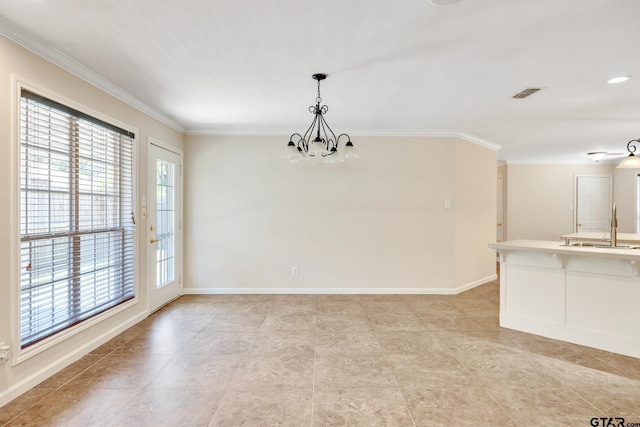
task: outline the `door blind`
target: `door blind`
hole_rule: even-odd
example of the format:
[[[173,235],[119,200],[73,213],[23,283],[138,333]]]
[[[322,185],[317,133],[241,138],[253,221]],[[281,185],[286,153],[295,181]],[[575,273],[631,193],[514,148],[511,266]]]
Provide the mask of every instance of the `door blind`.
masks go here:
[[[133,215],[134,197],[134,134],[28,91],[21,92],[21,147],[20,183],[21,189],[21,247],[20,314],[21,346],[26,347],[133,298],[135,294],[134,270],[135,228]]]

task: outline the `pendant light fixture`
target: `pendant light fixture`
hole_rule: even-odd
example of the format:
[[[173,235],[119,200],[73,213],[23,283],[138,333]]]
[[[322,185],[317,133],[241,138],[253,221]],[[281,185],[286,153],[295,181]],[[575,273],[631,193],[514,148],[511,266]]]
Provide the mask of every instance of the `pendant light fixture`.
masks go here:
[[[336,138],[335,134],[326,122],[324,116],[328,111],[328,106],[321,104],[322,100],[320,92],[320,82],[328,77],[326,74],[313,74],[312,78],[317,81],[317,93],[316,104],[309,107],[309,111],[314,114],[314,118],[310,126],[304,134],[295,133],[291,135],[290,140],[281,157],[287,159],[292,163],[299,163],[310,160],[312,158],[324,158],[324,162],[329,163],[338,163],[343,162],[348,159],[356,159],[360,157],[356,152],[348,134],[345,133],[341,134]],[[346,140],[344,147],[339,150],[338,144],[341,138]]]
[[[617,168],[640,168],[640,157],[635,155],[636,148],[638,143],[640,143],[640,139],[638,139],[629,141],[627,145],[627,149],[630,154],[620,162],[617,166]]]

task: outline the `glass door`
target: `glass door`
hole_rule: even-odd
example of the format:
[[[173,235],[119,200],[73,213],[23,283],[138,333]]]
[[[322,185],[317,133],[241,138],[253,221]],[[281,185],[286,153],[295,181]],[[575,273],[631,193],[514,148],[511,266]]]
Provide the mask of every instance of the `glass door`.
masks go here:
[[[165,148],[152,141],[149,145],[149,172],[147,198],[148,202],[148,218],[147,225],[148,229],[149,259],[148,270],[151,305],[151,312],[156,310],[180,295],[181,291],[182,243],[181,217],[182,187],[181,154],[174,152],[179,150],[172,148]]]

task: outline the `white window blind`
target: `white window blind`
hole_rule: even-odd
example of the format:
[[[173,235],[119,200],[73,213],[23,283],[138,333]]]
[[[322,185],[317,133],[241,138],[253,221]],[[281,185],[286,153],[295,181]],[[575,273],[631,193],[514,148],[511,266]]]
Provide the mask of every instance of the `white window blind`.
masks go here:
[[[134,272],[135,228],[133,216],[134,194],[134,134],[33,93],[23,90],[21,94],[21,157],[20,174],[21,196],[21,252],[20,315],[21,347],[26,347],[133,298],[135,294]]]

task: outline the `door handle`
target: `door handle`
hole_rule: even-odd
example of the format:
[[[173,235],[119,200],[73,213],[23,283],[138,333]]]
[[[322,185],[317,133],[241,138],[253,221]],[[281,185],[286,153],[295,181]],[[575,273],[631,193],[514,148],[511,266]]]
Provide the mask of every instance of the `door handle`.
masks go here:
[[[150,239],[150,244],[153,244],[158,242],[158,240],[156,239],[152,239],[154,238]]]

